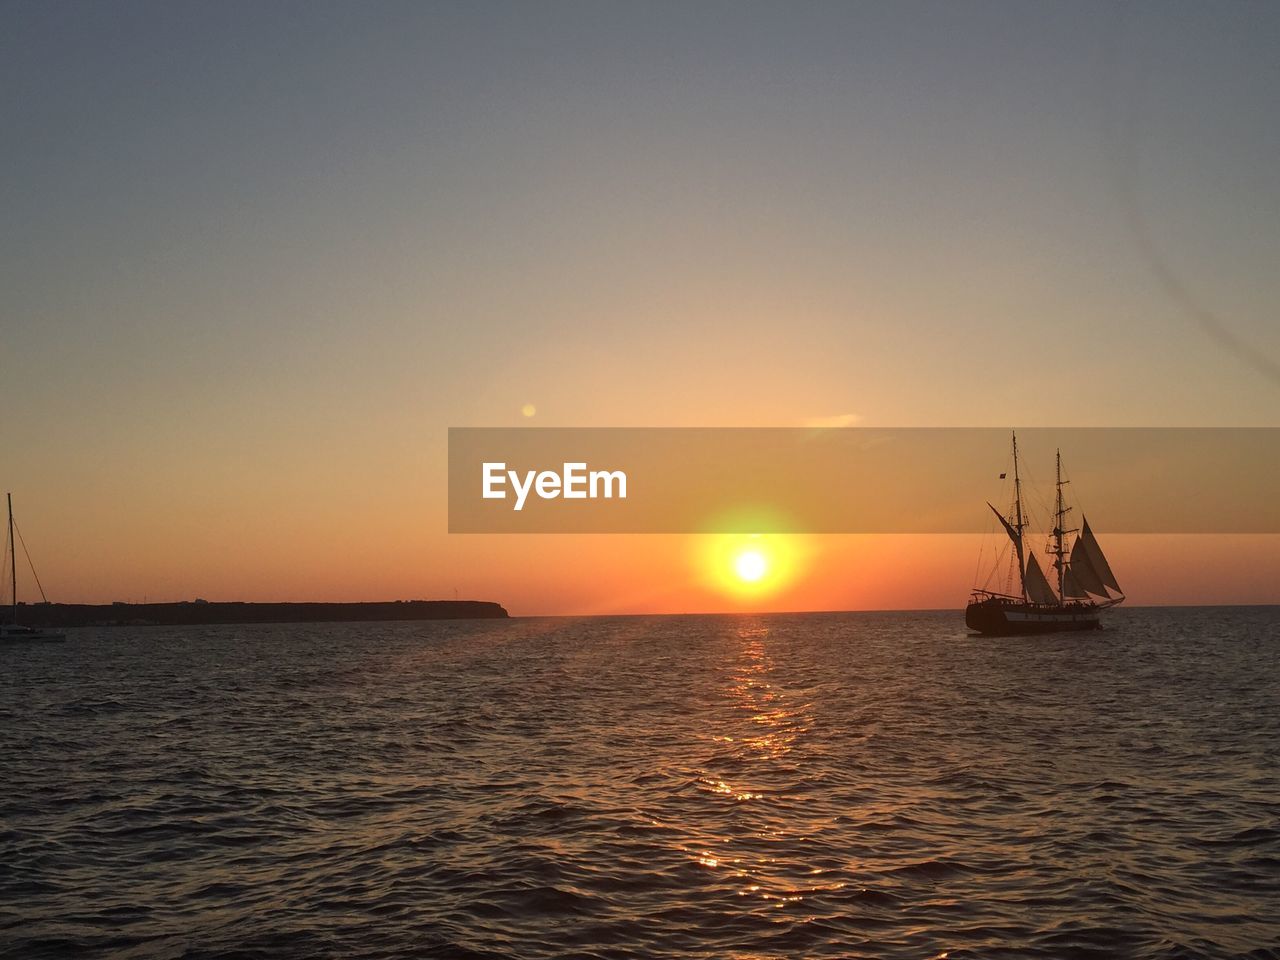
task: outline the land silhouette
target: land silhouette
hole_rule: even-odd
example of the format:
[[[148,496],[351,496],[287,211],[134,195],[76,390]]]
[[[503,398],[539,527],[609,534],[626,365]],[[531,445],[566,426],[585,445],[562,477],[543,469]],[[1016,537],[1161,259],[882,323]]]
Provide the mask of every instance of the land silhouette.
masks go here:
[[[18,622],[34,627],[181,625],[395,621],[508,618],[508,612],[497,602],[466,600],[406,600],[350,603],[306,602],[261,603],[257,602],[214,602],[197,600],[172,603],[115,603],[102,605],[49,603],[17,604]]]

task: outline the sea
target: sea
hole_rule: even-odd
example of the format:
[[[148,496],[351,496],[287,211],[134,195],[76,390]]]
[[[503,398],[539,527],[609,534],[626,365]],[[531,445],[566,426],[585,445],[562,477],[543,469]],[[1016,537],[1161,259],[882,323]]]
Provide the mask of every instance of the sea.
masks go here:
[[[73,630],[64,644],[0,647],[0,956],[155,958],[911,958],[1280,958],[1280,608],[1119,608],[1101,632],[996,640],[967,634],[958,612],[730,615]]]

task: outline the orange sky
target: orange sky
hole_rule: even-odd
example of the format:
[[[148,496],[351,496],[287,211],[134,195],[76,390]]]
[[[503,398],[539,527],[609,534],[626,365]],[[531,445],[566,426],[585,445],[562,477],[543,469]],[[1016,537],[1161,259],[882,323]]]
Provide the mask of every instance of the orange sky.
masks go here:
[[[289,433],[273,446],[274,428],[247,421],[242,435],[216,429],[211,435],[178,437],[173,430],[59,446],[57,429],[31,440],[32,457],[19,464],[15,506],[19,524],[50,598],[68,602],[167,600],[371,600],[460,597],[497,600],[515,615],[770,610],[959,608],[973,584],[981,548],[989,561],[994,541],[967,535],[868,536],[836,535],[775,538],[793,558],[789,575],[747,594],[731,588],[732,557],[707,555],[712,538],[676,535],[448,535],[443,437],[398,436],[384,426],[335,438],[333,432]],[[1280,536],[1102,535],[1102,540],[1131,604],[1276,603],[1275,583],[1280,583]],[[36,600],[35,588],[20,557],[20,596]],[[507,423],[528,423],[518,412]]]
[[[118,24],[106,6],[66,13],[38,3],[13,11],[1,42],[10,83],[0,86],[8,190],[0,191],[3,322],[0,489],[13,490],[20,524],[51,599],[380,599],[460,595],[502,601],[516,614],[720,610],[741,602],[710,584],[691,537],[448,536],[445,449],[449,426],[799,426],[816,422],[893,426],[1275,426],[1280,395],[1278,111],[1274,9],[1129,10],[1124,22],[1033,4],[968,9],[904,4],[776,5],[726,19],[710,7],[511,7],[503,17],[459,5],[312,5],[286,11],[206,5]],[[789,586],[751,603],[769,609],[960,607],[971,588],[977,543],[969,538],[815,537]],[[1132,602],[1276,602],[1280,558],[1275,538],[1102,538]]]
[[[124,517],[112,525],[120,539],[78,537],[73,528],[33,521],[22,525],[46,590],[55,601],[78,602],[205,599],[220,600],[364,600],[453,597],[499,600],[515,615],[792,610],[958,608],[972,586],[982,538],[976,535],[855,536],[795,536],[768,538],[795,556],[788,575],[758,591],[736,589],[731,559],[708,548],[718,538],[675,535],[427,535],[407,529],[366,536],[358,525],[317,528],[274,523],[270,539],[247,523],[220,523],[206,529],[179,523],[170,515],[131,535]],[[1122,535],[1103,538],[1115,571],[1133,604],[1270,603],[1280,578],[1280,538],[1274,536]],[[35,599],[35,588],[21,565],[23,599]]]

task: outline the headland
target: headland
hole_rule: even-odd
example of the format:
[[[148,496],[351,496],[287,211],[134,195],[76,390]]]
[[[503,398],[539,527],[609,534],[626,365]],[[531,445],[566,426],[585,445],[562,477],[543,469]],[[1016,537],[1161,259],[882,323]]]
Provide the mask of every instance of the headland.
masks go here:
[[[345,603],[315,602],[215,602],[196,600],[172,603],[116,603],[100,605],[47,603],[18,605],[18,621],[25,626],[41,627],[250,624],[259,623],[309,623],[508,618],[508,612],[497,602],[465,600],[409,600]]]

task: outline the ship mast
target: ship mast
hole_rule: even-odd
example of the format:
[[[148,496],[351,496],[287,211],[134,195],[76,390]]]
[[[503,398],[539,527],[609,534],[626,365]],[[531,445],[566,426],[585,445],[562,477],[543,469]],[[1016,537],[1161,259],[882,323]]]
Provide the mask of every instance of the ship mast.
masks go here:
[[[1015,522],[1016,538],[1015,543],[1017,556],[1022,598],[1025,603],[1027,599],[1026,575],[1024,558],[1023,533],[1025,524],[1023,515],[1016,435],[1016,430],[1012,435],[1012,446],[1015,486]]]
[[[8,516],[8,534],[10,550],[11,585],[12,595],[12,623],[17,624],[16,563],[16,556],[11,491],[7,494]]]
[[[1063,486],[1069,482],[1062,479],[1060,448],[1056,453],[1056,499],[1055,520],[1053,532],[1054,548],[1050,551],[1055,557],[1054,563],[1058,573],[1058,595],[1065,603],[1065,578],[1069,562],[1065,559],[1067,555],[1065,540],[1068,532],[1065,528],[1066,515],[1072,508],[1064,506]]]

